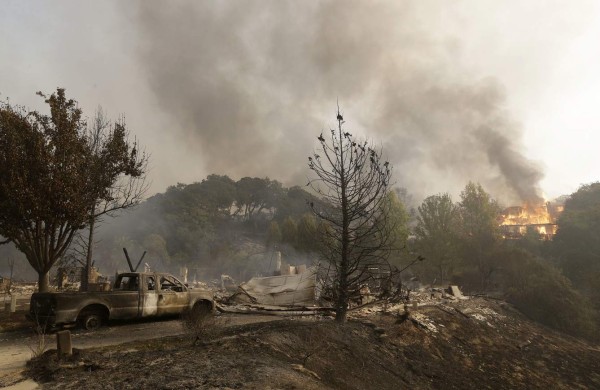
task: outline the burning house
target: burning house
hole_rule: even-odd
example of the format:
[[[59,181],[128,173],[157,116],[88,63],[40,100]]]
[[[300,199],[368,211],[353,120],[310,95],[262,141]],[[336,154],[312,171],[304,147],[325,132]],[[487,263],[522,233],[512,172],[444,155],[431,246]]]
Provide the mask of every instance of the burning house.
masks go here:
[[[533,206],[534,205],[515,206],[506,208],[499,217],[499,221],[504,239],[517,239],[521,238],[527,233],[528,229],[533,229],[540,235],[542,239],[551,240],[556,233],[557,229],[556,220],[565,207],[561,204],[547,202],[544,204]]]

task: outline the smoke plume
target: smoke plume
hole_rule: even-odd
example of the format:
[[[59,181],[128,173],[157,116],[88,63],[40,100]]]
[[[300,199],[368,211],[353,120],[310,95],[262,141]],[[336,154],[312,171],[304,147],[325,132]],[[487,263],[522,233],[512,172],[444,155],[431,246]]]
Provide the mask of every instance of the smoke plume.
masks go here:
[[[141,2],[132,15],[141,40],[138,51],[139,63],[161,108],[174,122],[169,134],[195,149],[207,171],[236,176],[267,176],[293,184],[304,184],[308,171],[304,162],[316,144],[316,136],[334,124],[336,104],[338,100],[351,132],[361,134],[381,146],[394,167],[395,181],[420,197],[445,190],[457,193],[470,180],[478,181],[495,196],[506,202],[540,200],[539,182],[544,174],[522,152],[521,138],[522,130],[506,109],[506,98],[499,80],[469,73],[461,65],[461,36],[436,36],[431,25],[433,4],[423,5],[412,2],[323,1],[311,2],[261,0],[237,2]]]

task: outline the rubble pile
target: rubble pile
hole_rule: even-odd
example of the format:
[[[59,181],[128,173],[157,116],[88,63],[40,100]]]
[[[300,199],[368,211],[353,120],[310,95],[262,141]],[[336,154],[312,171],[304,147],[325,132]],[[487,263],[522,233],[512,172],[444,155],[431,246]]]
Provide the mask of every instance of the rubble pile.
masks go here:
[[[444,327],[444,325],[435,321],[424,313],[424,309],[435,308],[452,315],[457,315],[480,322],[494,329],[497,323],[506,320],[506,316],[498,313],[479,299],[472,299],[463,295],[456,286],[450,286],[446,289],[436,288],[421,288],[410,293],[408,302],[391,303],[383,302],[376,302],[349,310],[349,319],[364,320],[374,315],[389,314],[408,319],[424,330],[431,333],[437,333],[440,327]]]
[[[194,282],[193,286],[212,290],[219,311],[229,313],[252,314],[293,315],[303,316],[308,315],[318,315],[329,316],[333,315],[333,309],[330,305],[320,306],[315,290],[314,277],[311,277],[312,283],[306,284],[307,279],[300,274],[278,275],[270,277],[254,278],[248,282],[237,284],[229,275],[222,275],[221,280],[215,280],[207,283],[201,282]],[[349,308],[348,317],[352,319],[364,319],[370,316],[384,313],[401,315],[412,310],[416,311],[420,307],[435,306],[444,311],[455,312],[461,310],[447,306],[452,303],[469,302],[469,297],[463,295],[458,286],[451,286],[446,288],[432,287],[421,287],[408,292],[408,301],[403,300],[390,302],[385,300],[376,301],[371,291],[365,290],[365,296]],[[489,318],[497,315],[493,310],[482,307],[473,306],[461,315],[470,317],[487,323]],[[411,320],[423,328],[433,332],[437,331],[436,325],[422,314],[413,313]],[[294,301],[300,291],[310,298]]]
[[[28,283],[13,281],[13,282],[11,286],[11,294],[20,295],[30,295],[34,293],[37,289],[37,283]]]
[[[421,327],[432,333],[437,333],[438,329],[435,324],[433,320],[424,314],[417,312],[413,312],[415,313],[411,313],[411,320]],[[443,327],[443,325],[439,324],[437,325]]]
[[[80,291],[81,287],[81,282],[73,282],[71,283],[66,283],[61,286],[63,287],[56,287],[56,290],[62,292],[75,292]]]

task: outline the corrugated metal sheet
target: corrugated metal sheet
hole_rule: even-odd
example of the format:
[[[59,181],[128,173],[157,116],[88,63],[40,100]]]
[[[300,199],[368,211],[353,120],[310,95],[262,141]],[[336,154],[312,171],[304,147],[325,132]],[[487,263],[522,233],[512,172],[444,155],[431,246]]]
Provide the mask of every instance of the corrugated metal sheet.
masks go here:
[[[316,271],[312,267],[299,274],[265,277],[255,277],[244,283],[240,286],[243,291],[254,299],[256,303],[267,305],[284,306],[306,306],[315,304]]]

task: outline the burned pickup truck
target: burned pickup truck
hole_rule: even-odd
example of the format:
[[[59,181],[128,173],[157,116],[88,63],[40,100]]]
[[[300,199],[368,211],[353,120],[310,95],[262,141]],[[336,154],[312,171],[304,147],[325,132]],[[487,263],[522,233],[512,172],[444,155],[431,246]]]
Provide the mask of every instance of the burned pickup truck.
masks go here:
[[[44,293],[34,293],[31,298],[30,310],[28,318],[45,327],[52,327],[78,323],[83,327],[89,330],[96,329],[110,320],[121,320],[154,317],[172,316],[180,314],[185,310],[203,310],[210,311],[214,310],[213,294],[209,291],[189,288],[172,275],[163,273],[139,273],[133,272],[119,274],[116,279],[112,291]]]

